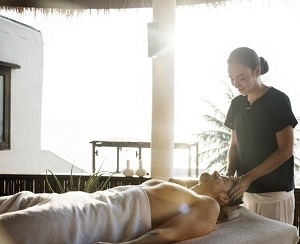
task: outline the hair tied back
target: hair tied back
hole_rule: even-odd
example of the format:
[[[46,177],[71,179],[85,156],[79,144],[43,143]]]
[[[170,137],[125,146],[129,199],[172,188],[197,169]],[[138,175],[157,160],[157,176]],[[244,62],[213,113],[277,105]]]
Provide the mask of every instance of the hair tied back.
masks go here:
[[[261,71],[261,75],[262,75],[268,72],[269,68],[268,62],[262,57],[259,57],[260,61]]]

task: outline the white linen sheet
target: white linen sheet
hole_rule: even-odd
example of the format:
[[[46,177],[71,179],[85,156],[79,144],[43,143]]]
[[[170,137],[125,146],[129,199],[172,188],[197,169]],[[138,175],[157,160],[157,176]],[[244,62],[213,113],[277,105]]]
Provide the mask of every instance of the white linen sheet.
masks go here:
[[[297,229],[295,226],[284,223],[266,218],[252,212],[244,207],[242,206],[231,212],[229,216],[229,220],[223,223],[218,224],[216,230],[207,235],[201,237],[179,242],[181,244],[225,244],[294,244],[298,243],[299,238]]]
[[[100,240],[105,240],[115,242],[126,239],[130,236],[139,235],[151,229],[149,203],[145,193],[141,190],[134,190],[130,187],[123,186],[100,193],[88,194],[81,192],[70,192],[62,196],[58,194],[33,194],[29,192],[22,192],[17,194],[12,197],[0,197],[0,225],[6,233],[0,231],[0,244],[4,239],[7,234],[14,241],[10,243],[69,243],[75,244],[88,243],[93,243]],[[256,244],[295,244],[299,241],[297,229],[295,226],[262,217],[241,206],[230,213],[228,221],[218,224],[215,230],[210,234],[200,237],[180,242],[180,244]],[[21,211],[14,212],[19,209],[24,209]],[[114,211],[110,210],[114,205]],[[45,207],[48,211],[43,211]],[[113,195],[113,198],[107,198]],[[97,211],[100,209],[104,211]],[[6,244],[11,242],[7,241]]]
[[[4,197],[0,197],[0,243],[29,244],[91,244],[99,241],[103,241],[115,243],[128,240],[139,236],[151,229],[151,217],[149,201],[147,195],[140,187],[128,186],[120,186],[114,188],[89,194],[84,192],[70,192],[63,194],[50,193],[34,194],[26,191],[18,193],[12,196]]]

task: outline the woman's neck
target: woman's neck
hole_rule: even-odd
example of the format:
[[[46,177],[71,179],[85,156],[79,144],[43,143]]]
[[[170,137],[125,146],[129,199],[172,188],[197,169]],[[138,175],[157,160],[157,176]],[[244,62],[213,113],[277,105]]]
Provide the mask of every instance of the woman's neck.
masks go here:
[[[262,83],[260,84],[258,84],[256,88],[252,93],[248,94],[247,99],[250,104],[251,106],[252,104],[252,103],[261,97],[268,91],[270,87],[267,86]]]

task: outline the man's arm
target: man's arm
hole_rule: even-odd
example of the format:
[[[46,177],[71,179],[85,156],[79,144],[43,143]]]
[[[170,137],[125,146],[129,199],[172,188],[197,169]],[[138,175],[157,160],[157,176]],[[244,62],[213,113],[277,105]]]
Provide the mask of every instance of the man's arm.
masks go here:
[[[190,207],[188,212],[180,214],[170,219],[162,225],[155,229],[134,240],[123,243],[126,244],[164,244],[177,242],[185,240],[202,236],[209,233],[214,230],[220,210],[219,204],[213,199],[209,197],[203,196],[200,200],[195,203]]]

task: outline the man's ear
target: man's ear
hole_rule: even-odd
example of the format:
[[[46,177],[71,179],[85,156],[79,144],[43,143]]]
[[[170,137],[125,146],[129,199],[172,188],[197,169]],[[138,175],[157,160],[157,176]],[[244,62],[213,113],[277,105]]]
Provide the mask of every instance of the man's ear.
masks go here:
[[[217,198],[218,198],[217,200],[221,206],[224,205],[228,204],[230,201],[230,197],[225,193],[220,193]]]

